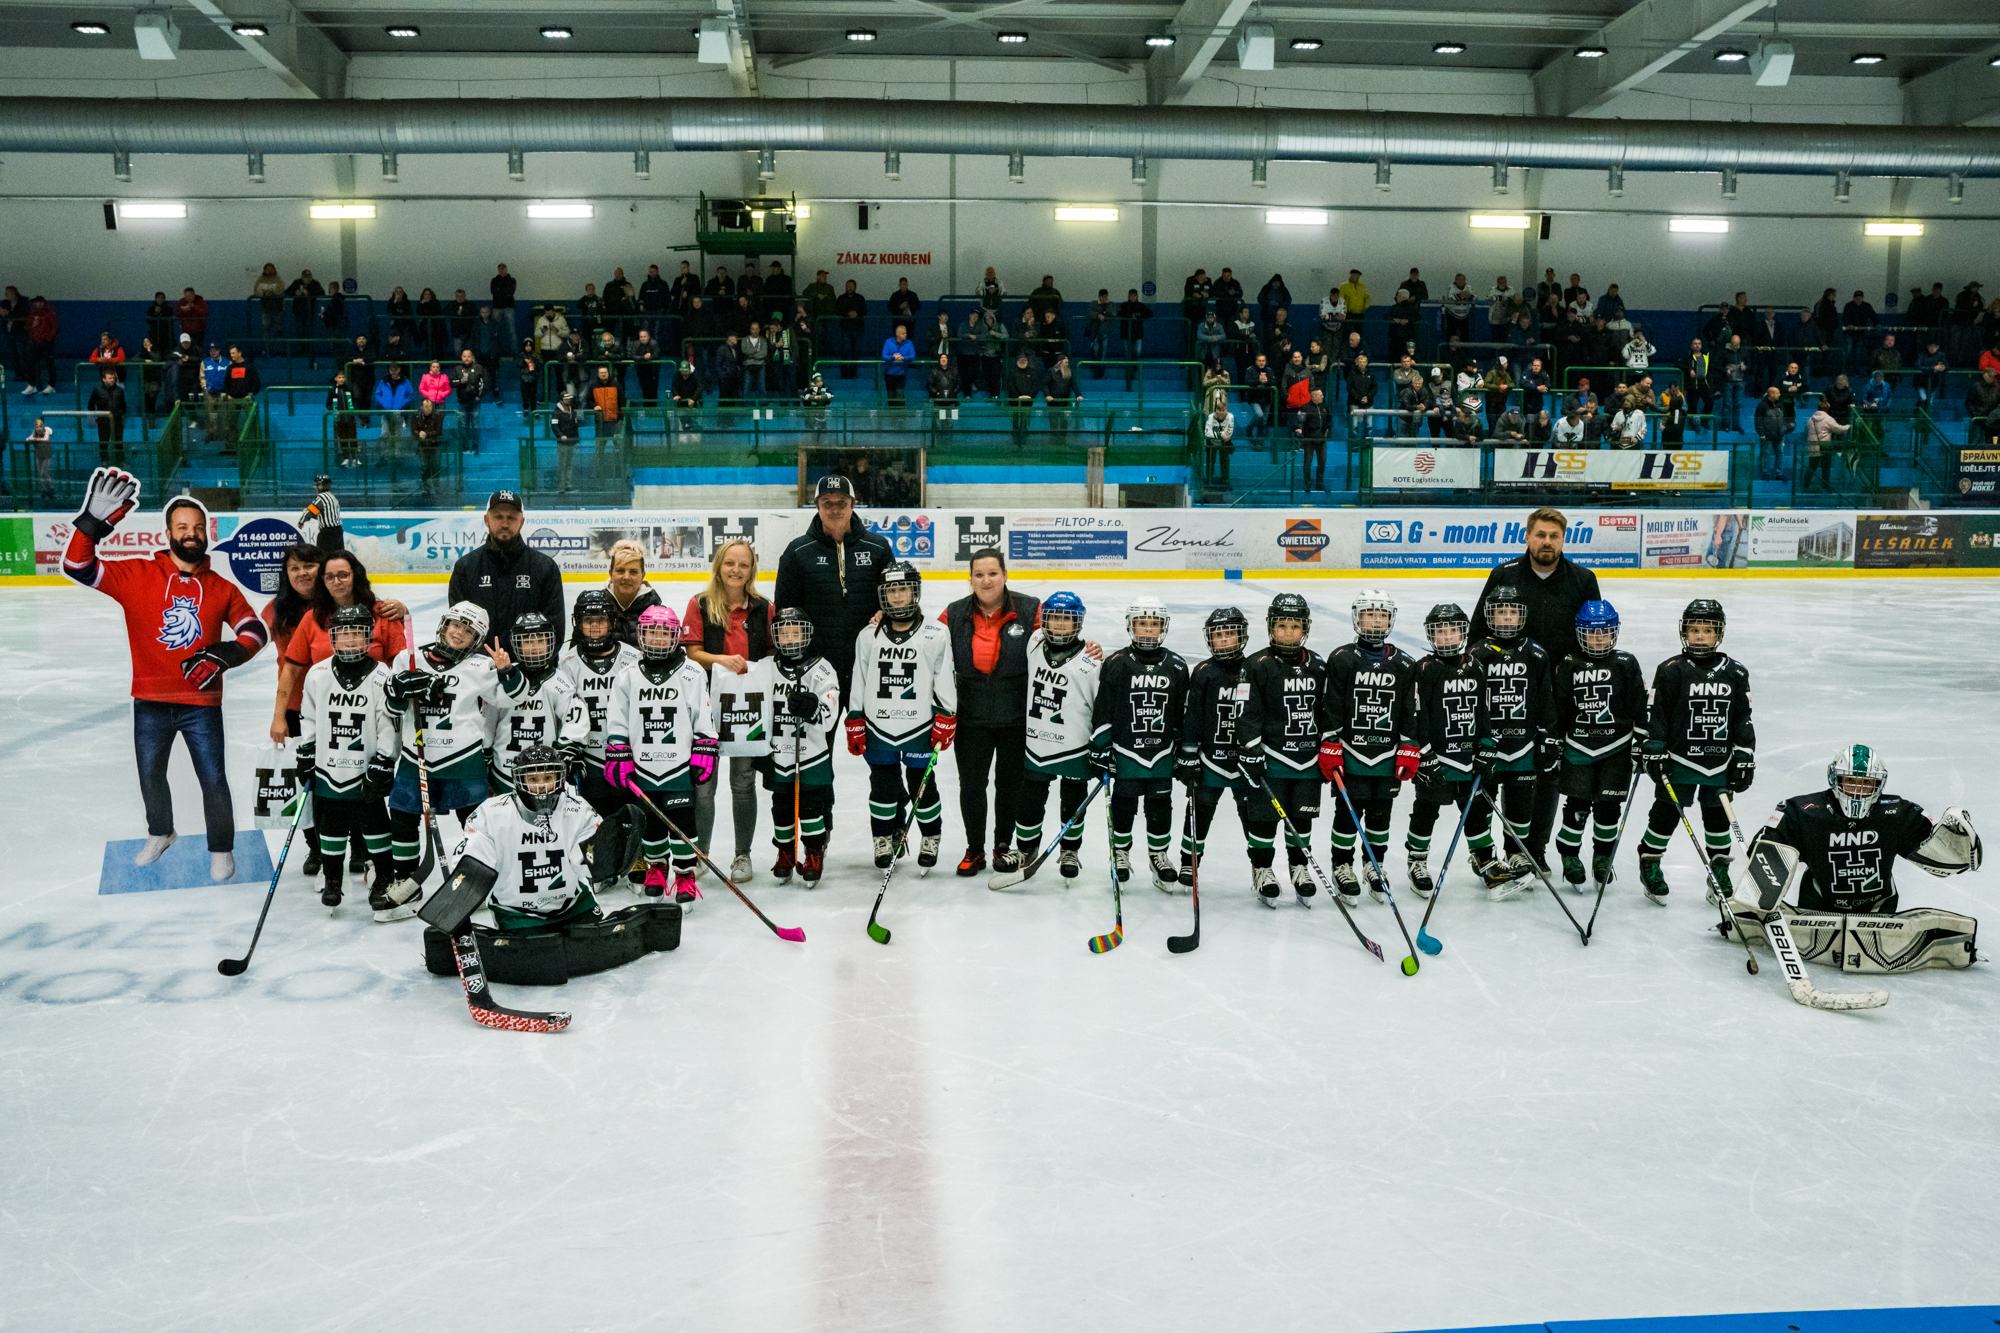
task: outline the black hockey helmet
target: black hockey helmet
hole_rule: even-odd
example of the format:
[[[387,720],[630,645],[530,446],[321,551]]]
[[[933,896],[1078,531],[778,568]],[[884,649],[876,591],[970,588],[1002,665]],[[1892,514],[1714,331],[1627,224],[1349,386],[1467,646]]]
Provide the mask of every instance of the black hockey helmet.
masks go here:
[[[1246,615],[1237,607],[1230,606],[1212,610],[1204,622],[1203,631],[1205,641],[1213,658],[1226,661],[1242,658],[1249,625]],[[1217,647],[1216,638],[1218,631],[1233,630],[1236,636],[1235,644],[1227,649]]]
[[[511,778],[514,788],[513,796],[522,817],[545,828],[560,802],[566,773],[566,763],[552,747],[538,743],[529,746],[518,754],[512,765]]]
[[[1525,631],[1527,616],[1527,606],[1518,589],[1511,585],[1502,585],[1495,588],[1485,599],[1485,621],[1493,638],[1505,641],[1519,638]],[[1513,613],[1503,619],[1501,612],[1510,608]]]
[[[332,475],[323,473],[316,476],[313,484],[315,492],[322,493],[330,491],[332,487]]]
[[[1712,655],[1723,640],[1726,618],[1720,602],[1709,598],[1697,598],[1689,603],[1682,613],[1679,622],[1679,631],[1683,652],[1688,656],[1698,658]],[[1714,645],[1689,643],[1688,628],[1694,624],[1710,624],[1716,632]]]
[[[600,655],[610,650],[616,644],[615,631],[619,613],[614,597],[605,589],[590,589],[580,594],[573,605],[573,619],[577,629],[577,643],[586,654]],[[606,632],[601,635],[588,635],[583,628],[584,620],[602,616],[606,621]]]
[[[1423,619],[1426,639],[1433,653],[1442,656],[1461,656],[1466,649],[1469,630],[1469,617],[1457,603],[1442,603],[1433,606]],[[1440,630],[1456,627],[1456,635],[1448,642],[1440,642]]]
[[[1310,633],[1311,617],[1310,607],[1304,596],[1294,593],[1281,593],[1273,597],[1267,610],[1267,634],[1275,629],[1277,622],[1284,619],[1293,619],[1301,622],[1306,633]]]
[[[328,633],[334,656],[340,662],[354,663],[367,659],[373,638],[375,618],[372,608],[359,603],[336,610],[328,626]],[[343,637],[343,631],[360,630],[358,646],[351,632]]]
[[[557,637],[555,630],[546,617],[538,612],[525,612],[516,619],[510,633],[510,646],[513,658],[527,671],[540,672],[549,669],[555,662]]]
[[[772,626],[772,640],[777,656],[788,661],[801,661],[808,655],[813,636],[813,625],[800,607],[785,607],[777,613]]]
[[[896,561],[886,570],[878,587],[878,602],[886,620],[893,625],[906,628],[921,618],[921,573],[908,561]]]

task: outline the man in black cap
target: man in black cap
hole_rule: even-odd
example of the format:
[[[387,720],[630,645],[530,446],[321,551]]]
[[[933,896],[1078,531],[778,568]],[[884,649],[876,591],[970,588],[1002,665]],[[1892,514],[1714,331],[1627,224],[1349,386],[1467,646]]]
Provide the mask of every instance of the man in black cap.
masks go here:
[[[854,516],[855,492],[851,481],[843,475],[830,474],[820,479],[816,491],[816,515],[805,533],[791,543],[779,559],[773,599],[776,610],[798,607],[813,625],[812,649],[830,663],[839,675],[843,706],[846,701],[858,634],[879,610],[877,588],[895,556],[888,542],[867,530]]]
[[[449,583],[448,602],[470,601],[486,610],[489,620],[489,642],[505,647],[511,643],[511,631],[518,616],[537,611],[557,626],[565,623],[560,570],[548,555],[529,548],[520,535],[525,520],[518,493],[505,489],[491,493],[484,518],[489,537],[484,545],[462,556],[455,565]]]

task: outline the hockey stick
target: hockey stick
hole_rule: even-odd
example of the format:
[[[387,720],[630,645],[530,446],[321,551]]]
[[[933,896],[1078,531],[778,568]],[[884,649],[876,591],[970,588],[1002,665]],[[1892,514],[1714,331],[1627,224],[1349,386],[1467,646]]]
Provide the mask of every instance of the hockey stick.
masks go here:
[[[886,870],[866,927],[868,936],[880,945],[889,944],[892,932],[876,920],[879,910],[894,873],[899,858],[892,847],[890,864]],[[927,790],[940,753],[934,749],[916,791],[912,797],[910,814],[902,829],[897,842],[899,847],[906,847],[910,830],[915,825],[923,794]]]
[[[1732,894],[1725,892],[1716,877],[1707,850],[1695,833],[1685,809],[1681,804],[1669,777],[1663,772],[1658,778],[1673,804],[1689,840],[1695,847],[1711,889],[1715,894],[1723,935],[1736,934],[1745,949],[1747,971],[1755,976],[1759,971],[1759,965],[1748,939],[1739,931],[1734,930],[1733,914],[1728,905]],[[1798,975],[1803,979],[1802,964]],[[1792,957],[1796,962],[1796,952],[1792,950]],[[1789,948],[1789,935],[1785,937]],[[1785,955],[1780,954],[1781,963]]]
[[[1769,914],[1763,922],[1768,943],[1781,964],[1793,1000],[1807,1007],[1832,1011],[1847,1011],[1882,1007],[1890,998],[1886,991],[1847,992],[1820,992],[1810,981],[1790,934],[1783,912],[1785,896],[1800,875],[1796,850],[1768,840],[1760,842],[1747,858],[1747,873],[1757,892],[1758,910]]]
[[[1301,838],[1289,819],[1289,815],[1266,780],[1260,780],[1260,785],[1266,797],[1279,815],[1289,837],[1298,840],[1302,845],[1308,866],[1317,884],[1333,901],[1364,948],[1379,960],[1387,961],[1381,947],[1362,932],[1348,908],[1311,853],[1309,838]]]
[[[779,928],[736,886],[699,845],[687,837],[650,799],[635,781],[627,781],[627,788],[680,842],[693,850],[697,858],[727,887],[779,938],[793,942],[804,942],[806,936],[801,928]]]
[[[1198,882],[1199,851],[1194,844],[1194,789],[1189,787],[1183,832],[1183,845],[1190,851],[1189,880],[1194,912],[1193,931],[1189,935],[1169,937],[1166,944],[1170,952],[1178,954],[1190,952],[1200,946],[1200,916]]]
[[[416,873],[415,882],[420,888],[430,875],[441,855],[441,839],[437,830],[435,815],[430,802],[427,765],[424,748],[423,731],[421,725],[415,732],[414,743],[417,759],[421,808],[426,837],[424,853]]]
[[[1582,925],[1578,922],[1545,873],[1540,868],[1508,824],[1504,813],[1496,806],[1495,810],[1503,835],[1516,851],[1529,861],[1532,874],[1551,895],[1579,935],[1580,942],[1587,947],[1589,943],[1589,938]]]
[[[988,889],[998,891],[1013,887],[1031,877],[1057,848],[1073,827],[1079,826],[1091,802],[1108,787],[1111,780],[1109,775],[1104,775],[1088,794],[1072,819],[1066,822],[1056,837],[1041,848],[1033,859],[1014,871],[997,873],[989,877]]]
[[[803,725],[795,727],[793,797],[794,813],[792,845],[794,865],[800,864],[801,838],[800,828],[801,810],[801,788],[802,776],[800,765]]]
[[[227,958],[218,961],[217,971],[225,976],[238,976],[246,970],[260,937],[292,843],[301,821],[312,800],[309,787],[302,783],[298,808],[277,862],[267,894],[258,919],[249,948],[241,959]]]
[[[1622,843],[1622,835],[1629,818],[1629,813],[1643,769],[1635,763],[1633,775],[1610,854],[1613,859]],[[1594,932],[1594,923],[1610,880],[1600,881],[1595,905],[1585,929],[1586,939]]]
[[[1470,793],[1462,809],[1461,816],[1441,866],[1431,898],[1420,924],[1416,940],[1418,947],[1427,954],[1436,955],[1442,952],[1442,943],[1426,932],[1427,924],[1439,898],[1457,846],[1472,807],[1478,798],[1483,775],[1475,775]]]
[[[472,1019],[480,1025],[501,1030],[549,1033],[564,1031],[571,1021],[571,1014],[565,1010],[542,1013],[509,1009],[497,1004],[491,996],[472,927],[468,923],[450,937],[455,960]]]
[[[1381,887],[1381,892],[1388,900],[1410,953],[1400,966],[1405,975],[1414,976],[1421,966],[1416,948],[1410,937],[1385,875],[1382,871],[1367,837],[1367,830],[1345,786],[1340,770],[1336,767],[1331,777],[1354,824],[1357,838]]]
[[[1732,794],[1725,787],[1720,794],[1719,799],[1737,843],[1748,853],[1749,845],[1742,831],[1734,810]]]
[[[1115,918],[1114,930],[1110,933],[1093,937],[1088,942],[1089,951],[1099,954],[1107,953],[1123,943],[1122,920],[1122,885],[1119,877],[1116,856],[1115,831],[1108,816],[1107,821],[1107,844],[1108,860],[1114,892]],[[1110,783],[1110,774],[1105,774],[1100,785],[1100,789]]]

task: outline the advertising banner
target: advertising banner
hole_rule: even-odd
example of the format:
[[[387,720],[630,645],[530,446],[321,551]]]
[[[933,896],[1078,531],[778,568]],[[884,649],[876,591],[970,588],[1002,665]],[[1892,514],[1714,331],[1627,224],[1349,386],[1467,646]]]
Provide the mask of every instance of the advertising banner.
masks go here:
[[[0,576],[31,576],[37,574],[35,531],[34,517],[27,515],[0,516]]]
[[[1545,487],[1575,484],[1605,486],[1615,490],[1662,490],[1727,489],[1729,478],[1729,452],[1725,450],[1538,450],[1494,450],[1494,481],[1497,486],[1514,485]]]
[[[1377,446],[1372,451],[1372,484],[1377,489],[1479,489],[1481,451],[1473,448],[1414,448]]]
[[[1750,514],[1746,544],[1748,568],[1853,567],[1855,555],[1855,527],[1852,514],[1835,511],[1797,511],[1789,514]]]
[[[1858,516],[1854,565],[1858,569],[1956,568],[1963,545],[1963,515],[1913,511],[1899,514]]]
[[[1956,473],[1953,488],[1953,503],[1968,505],[1993,505],[2000,497],[1995,491],[2000,485],[2000,449],[1984,448],[1962,448],[1957,451]]]
[[[1524,553],[1526,512],[1463,509],[1403,509],[1365,511],[1359,560],[1361,568],[1486,568]],[[1570,524],[1565,539],[1565,554],[1579,564],[1599,568],[1638,568],[1640,563],[1640,514],[1591,511],[1567,514]]]
[[[1732,512],[1718,513],[1663,510],[1646,512],[1642,515],[1640,568],[1657,569],[1722,569],[1747,567],[1748,553],[1745,537],[1747,515]]]

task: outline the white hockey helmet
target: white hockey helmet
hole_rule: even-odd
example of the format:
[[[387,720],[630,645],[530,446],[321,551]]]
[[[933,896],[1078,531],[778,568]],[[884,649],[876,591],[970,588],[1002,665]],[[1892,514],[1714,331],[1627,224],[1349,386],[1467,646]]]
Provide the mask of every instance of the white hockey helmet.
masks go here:
[[[1128,638],[1134,647],[1149,649],[1159,646],[1163,641],[1170,627],[1170,618],[1159,598],[1151,595],[1142,595],[1133,599],[1125,611],[1124,622]],[[1150,637],[1142,638],[1135,630],[1135,624],[1140,621],[1158,621],[1158,632]]]
[[[1356,596],[1351,607],[1351,621],[1358,640],[1371,647],[1377,647],[1386,641],[1394,623],[1396,604],[1386,592],[1380,589],[1365,589]],[[1372,612],[1381,612],[1385,617],[1380,624],[1363,625],[1363,616]]]
[[[1872,748],[1864,744],[1853,744],[1836,753],[1828,767],[1828,786],[1836,808],[1850,820],[1866,818],[1886,786],[1887,772],[1886,764]]]
[[[468,649],[456,650],[462,655],[473,650],[486,641],[491,623],[485,609],[470,601],[463,600],[450,604],[441,617],[436,631],[438,642],[447,647],[445,637],[447,628],[454,623],[463,625],[472,633],[473,643]]]

